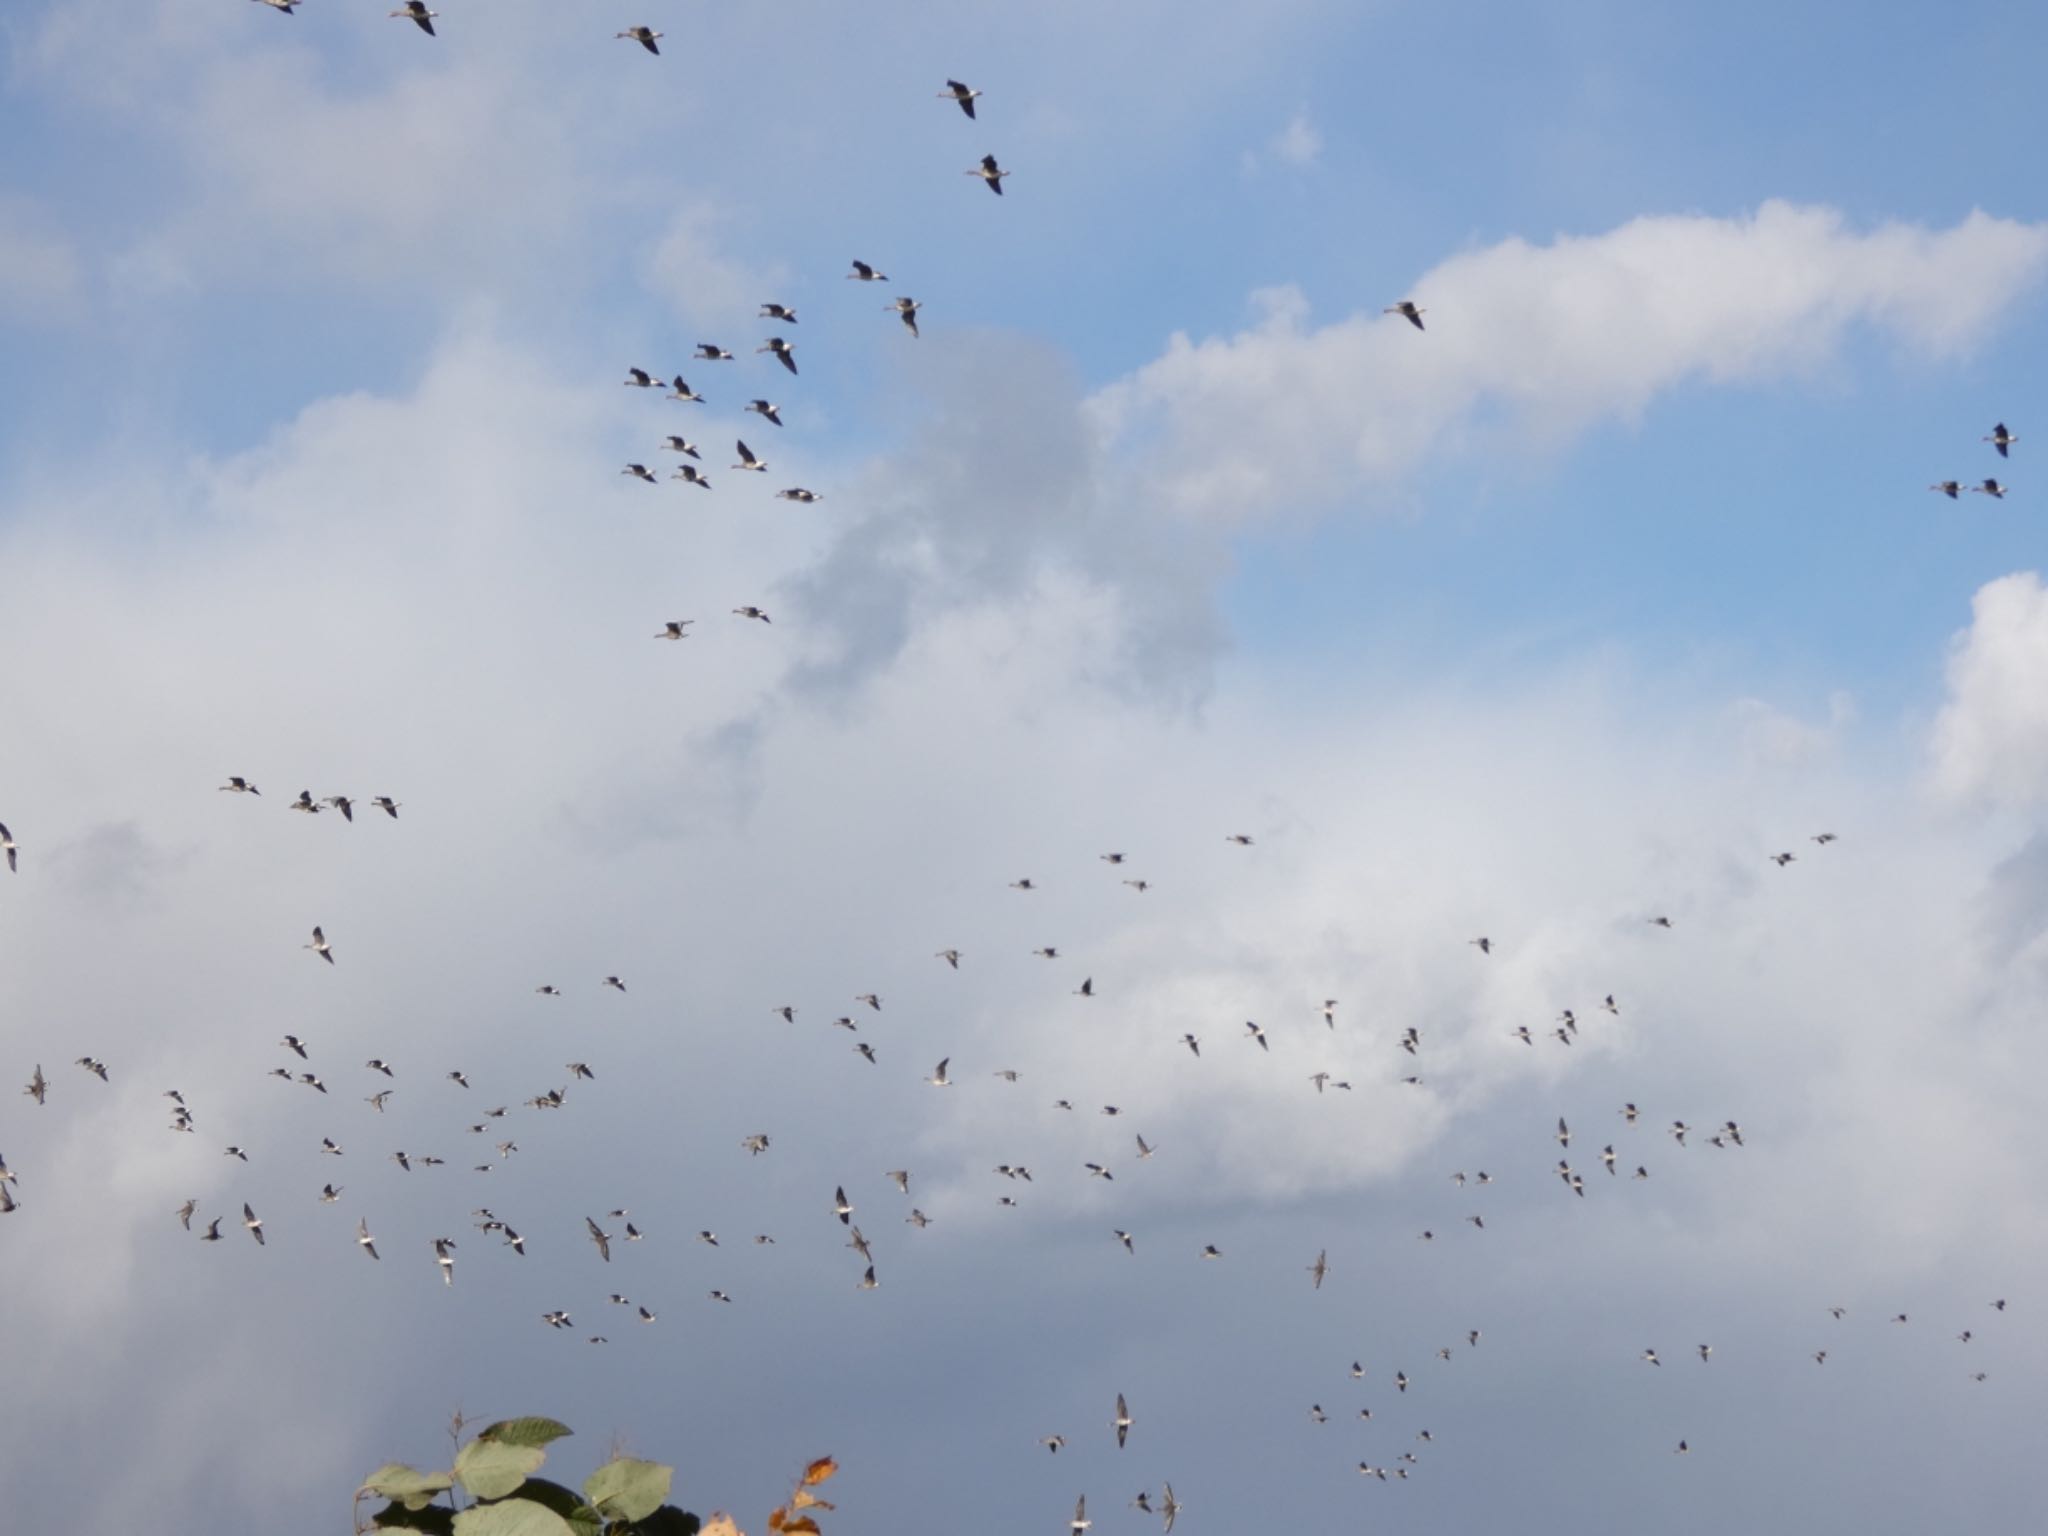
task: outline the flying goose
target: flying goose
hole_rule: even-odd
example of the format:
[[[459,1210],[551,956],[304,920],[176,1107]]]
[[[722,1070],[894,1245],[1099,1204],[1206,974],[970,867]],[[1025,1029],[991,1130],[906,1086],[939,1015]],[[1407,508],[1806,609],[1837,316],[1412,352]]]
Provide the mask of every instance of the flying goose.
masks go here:
[[[1312,1265],[1307,1266],[1307,1272],[1311,1274],[1314,1289],[1319,1290],[1328,1271],[1326,1250],[1319,1251],[1318,1256]]]
[[[648,371],[637,367],[629,367],[627,379],[621,382],[626,387],[649,388],[660,381]]]
[[[1129,1430],[1132,1426],[1133,1421],[1127,1407],[1124,1395],[1119,1392],[1116,1402],[1116,1413],[1111,1425],[1116,1429],[1118,1449],[1124,1448]]]
[[[761,305],[757,318],[767,318],[792,324],[798,323],[798,317],[793,309],[779,303],[769,302]]]
[[[745,406],[745,410],[763,417],[779,427],[783,425],[777,405],[764,399],[752,400]],[[794,372],[793,362],[791,367]]]
[[[652,638],[670,640],[680,640],[688,637],[685,631],[685,626],[695,621],[689,620],[681,621],[667,621],[664,630],[655,634]]]
[[[313,927],[311,941],[301,947],[310,950],[331,965],[334,963],[331,948],[320,926]]]
[[[1958,499],[1961,488],[1959,481],[1953,480],[1946,480],[1932,484],[1927,488],[1931,491],[1938,491],[1952,500]]]
[[[380,1259],[374,1245],[374,1239],[368,1230],[366,1218],[359,1219],[357,1243],[374,1260]]]
[[[1974,493],[1985,494],[1998,499],[2003,499],[2009,487],[2003,485],[1994,478],[1987,478],[1979,484],[1970,488]]]
[[[243,1224],[260,1247],[265,1245],[262,1220],[256,1216],[249,1204],[245,1202],[243,1208]]]
[[[949,99],[958,104],[969,120],[975,119],[974,100],[982,94],[980,90],[971,89],[962,82],[949,79],[946,83],[946,89],[936,95],[938,99]]]
[[[302,789],[294,802],[289,806],[291,810],[308,814],[319,814],[320,807],[311,795],[309,790]]]
[[[424,0],[404,0],[402,7],[389,13],[390,18],[412,20],[426,35],[436,36],[432,21],[439,14],[428,9]]]
[[[899,296],[887,310],[897,313],[903,324],[915,338],[919,336],[916,314],[923,306],[913,298]]]
[[[729,467],[735,470],[746,471],[765,472],[768,467],[768,462],[757,457],[742,440],[736,440],[736,448],[740,456],[740,462]]]
[[[878,271],[870,265],[860,260],[852,260],[852,270],[844,276],[849,280],[859,280],[865,282],[888,281],[888,275]]]
[[[668,478],[706,489],[712,489],[712,484],[694,464],[684,463],[678,466],[675,473]]]
[[[1993,433],[1981,439],[1992,444],[2001,458],[2009,457],[2009,446],[2018,441],[2017,437],[2010,433],[2002,421],[1994,426]]]
[[[999,167],[996,158],[992,153],[983,156],[979,166],[968,170],[964,174],[980,177],[992,192],[1000,196],[1002,192],[1000,181],[1011,173]]]
[[[821,494],[802,487],[790,487],[776,492],[776,498],[803,504],[813,504],[824,499]]]
[[[372,798],[371,805],[375,808],[383,811],[392,819],[398,819],[397,813],[401,803],[395,801],[387,796],[380,795]]]
[[[649,471],[645,465],[638,463],[629,463],[620,472],[651,484],[658,483],[656,477]]]
[[[680,436],[670,435],[664,439],[663,446],[665,450],[680,453],[692,458],[701,460],[701,454],[696,446]]]
[[[589,1237],[597,1248],[603,1261],[609,1263],[611,1234],[604,1232],[593,1219],[586,1216],[586,1226]]]
[[[260,796],[260,790],[251,782],[239,776],[230,776],[229,781],[218,788],[222,791],[237,793],[255,794]]]
[[[695,359],[711,361],[734,361],[734,355],[727,350],[715,344],[699,343],[693,355]]]
[[[757,355],[764,352],[772,353],[793,375],[798,373],[791,344],[780,337],[769,337],[763,346],[755,348]]]
[[[37,1062],[30,1080],[23,1090],[25,1095],[32,1097],[39,1106],[46,1103],[47,1082]]]
[[[651,54],[659,56],[657,42],[664,34],[641,24],[631,27],[614,35],[619,39],[630,39],[636,41]]]
[[[743,618],[758,620],[764,623],[772,623],[770,616],[755,605],[746,605],[733,609],[732,613]]]
[[[1426,330],[1421,316],[1428,311],[1414,304],[1412,300],[1405,299],[1383,309],[1383,313],[1398,314],[1405,318],[1419,330]]]
[[[673,377],[671,392],[663,398],[688,403],[703,403],[704,397],[693,391],[681,375]]]

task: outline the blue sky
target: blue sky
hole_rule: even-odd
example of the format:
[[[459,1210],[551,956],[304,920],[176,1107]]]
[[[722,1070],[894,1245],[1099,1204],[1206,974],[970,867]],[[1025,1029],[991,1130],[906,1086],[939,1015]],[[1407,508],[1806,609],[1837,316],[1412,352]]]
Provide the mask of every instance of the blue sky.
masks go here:
[[[2044,1205],[2022,1150],[2044,1107],[2048,622],[2038,543],[2048,217],[2034,170],[2048,29],[2029,7],[1321,4],[723,9],[448,0],[432,41],[363,1],[142,0],[123,21],[29,0],[0,24],[0,631],[0,810],[22,860],[0,883],[0,1074],[49,1073],[50,1104],[0,1100],[22,1207],[0,1219],[18,1390],[41,1410],[0,1456],[30,1520],[128,1527],[168,1495],[233,1533],[337,1520],[359,1475],[388,1459],[435,1462],[448,1413],[552,1412],[583,1432],[556,1459],[581,1468],[617,1433],[754,1533],[790,1469],[827,1450],[843,1460],[840,1529],[935,1525],[970,1504],[998,1531],[1053,1532],[1085,1488],[1100,1531],[1144,1529],[1129,1495],[1172,1479],[1192,1530],[1391,1518],[1420,1531],[1518,1520],[1544,1531],[2013,1528],[2034,1505],[2022,1437],[2045,1409]],[[256,1203],[273,1241],[199,1246],[169,1214],[188,1197],[208,1216]],[[699,442],[712,491],[622,477],[674,431]],[[402,800],[401,818],[286,815],[298,788]],[[883,1284],[868,1293],[828,1205],[843,1184],[861,1210]],[[134,1448],[80,1507],[57,1470],[88,1467],[88,1427]],[[580,1221],[623,1205],[648,1236],[599,1266]],[[284,1030],[306,1037],[330,1095],[270,1080]],[[517,1109],[575,1058],[597,1069],[558,1114]],[[620,387],[629,365],[688,377],[706,406]],[[1745,1127],[1743,1150],[1675,1145],[1676,1120]],[[527,1234],[525,1261],[467,1223],[483,1204]],[[999,202],[960,173],[991,149],[1013,173]],[[1944,500],[1927,483],[1995,474],[2013,494]],[[370,1055],[398,1065],[389,1113],[364,1107]],[[984,90],[975,123],[933,93],[951,76]],[[774,331],[796,343],[798,379],[751,350]],[[658,60],[610,34],[640,21],[668,33]],[[1125,1453],[1105,1427],[1120,1390],[1140,1419]],[[427,1239],[454,1234],[458,1283],[440,1286]],[[1561,1114],[1587,1197],[1555,1178]],[[362,1216],[388,1255],[374,1270],[348,1250]],[[614,1285],[661,1314],[644,1328],[603,1299]],[[924,303],[915,341],[883,307],[901,293]],[[772,461],[763,477],[728,470],[736,437]],[[2022,437],[2008,464],[1979,439],[2001,418]],[[176,1086],[199,1133],[162,1127]]]

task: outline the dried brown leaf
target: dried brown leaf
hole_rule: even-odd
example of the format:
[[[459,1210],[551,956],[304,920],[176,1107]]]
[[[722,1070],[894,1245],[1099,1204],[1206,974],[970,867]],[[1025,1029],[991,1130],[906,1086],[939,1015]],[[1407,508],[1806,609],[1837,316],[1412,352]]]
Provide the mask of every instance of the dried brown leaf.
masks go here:
[[[802,1482],[804,1486],[808,1487],[820,1484],[832,1477],[838,1469],[838,1464],[831,1456],[825,1456],[818,1459],[809,1464],[803,1475]]]

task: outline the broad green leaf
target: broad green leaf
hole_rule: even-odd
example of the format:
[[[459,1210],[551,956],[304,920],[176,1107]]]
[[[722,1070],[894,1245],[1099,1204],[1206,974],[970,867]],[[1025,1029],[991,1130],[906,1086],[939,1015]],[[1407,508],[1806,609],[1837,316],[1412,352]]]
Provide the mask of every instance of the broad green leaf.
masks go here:
[[[499,1441],[478,1439],[465,1444],[457,1457],[453,1473],[468,1492],[480,1499],[498,1499],[510,1494],[545,1460],[545,1452],[537,1447],[509,1445]]]
[[[529,1478],[519,1489],[519,1497],[542,1504],[565,1520],[578,1536],[598,1536],[604,1522],[602,1516],[571,1489],[547,1479]]]
[[[422,1473],[404,1464],[388,1464],[371,1475],[362,1486],[363,1490],[385,1498],[410,1510],[418,1510],[427,1506],[437,1494],[450,1488],[451,1479],[448,1473]]]
[[[432,1505],[414,1509],[395,1502],[388,1504],[372,1518],[372,1526],[379,1529],[394,1529],[429,1533],[429,1536],[452,1536],[454,1512],[444,1506]]]
[[[553,1441],[574,1434],[569,1427],[551,1418],[527,1416],[496,1422],[483,1429],[476,1438],[519,1447],[545,1447]]]
[[[618,1458],[600,1467],[584,1484],[584,1493],[594,1507],[609,1520],[637,1521],[651,1514],[664,1503],[671,1487],[674,1470],[672,1466],[627,1458]]]
[[[572,1536],[573,1527],[544,1505],[524,1498],[512,1498],[489,1504],[474,1506],[459,1513],[452,1524],[453,1536]]]

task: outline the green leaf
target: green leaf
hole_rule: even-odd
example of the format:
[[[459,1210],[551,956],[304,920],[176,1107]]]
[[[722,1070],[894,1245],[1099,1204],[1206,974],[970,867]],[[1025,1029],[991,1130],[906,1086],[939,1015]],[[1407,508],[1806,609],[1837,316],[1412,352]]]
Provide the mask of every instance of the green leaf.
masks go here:
[[[422,1473],[404,1464],[387,1464],[371,1475],[362,1486],[363,1490],[402,1505],[409,1510],[418,1510],[427,1506],[437,1494],[450,1488],[451,1479],[448,1473]]]
[[[568,1426],[550,1418],[527,1416],[496,1422],[483,1429],[476,1438],[519,1447],[545,1447],[553,1441],[574,1434]]]
[[[468,1492],[480,1499],[498,1499],[510,1494],[545,1460],[545,1452],[541,1448],[512,1445],[480,1438],[465,1444],[455,1460],[454,1475]]]
[[[521,1497],[541,1504],[563,1518],[579,1536],[598,1536],[604,1522],[599,1513],[569,1488],[546,1479],[530,1478],[519,1488]]]
[[[584,1484],[584,1491],[591,1504],[609,1520],[638,1521],[654,1513],[665,1501],[670,1490],[674,1470],[671,1466],[628,1458],[618,1458],[600,1467]]]
[[[702,1525],[697,1517],[672,1505],[665,1504],[648,1516],[632,1524],[630,1530],[633,1536],[698,1536]]]
[[[542,1504],[522,1498],[512,1498],[489,1504],[474,1506],[459,1513],[452,1524],[453,1536],[572,1536],[573,1526]]]

